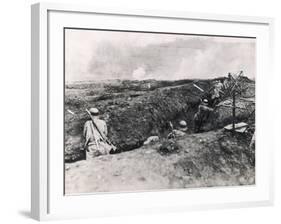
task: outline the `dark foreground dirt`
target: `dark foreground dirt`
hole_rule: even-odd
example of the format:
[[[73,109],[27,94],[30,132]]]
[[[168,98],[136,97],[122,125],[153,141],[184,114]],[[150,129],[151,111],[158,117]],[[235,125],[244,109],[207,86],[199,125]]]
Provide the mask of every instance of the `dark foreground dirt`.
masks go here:
[[[163,189],[203,187],[248,185],[255,184],[255,152],[249,149],[250,136],[238,134],[233,135],[221,129],[195,134],[188,134],[177,139],[179,150],[174,153],[162,155],[158,152],[161,142],[158,142],[153,145],[146,145],[134,150],[117,154],[102,156],[89,160],[84,160],[73,163],[66,163],[65,168],[65,190],[66,194],[92,193],[94,192],[139,191]]]

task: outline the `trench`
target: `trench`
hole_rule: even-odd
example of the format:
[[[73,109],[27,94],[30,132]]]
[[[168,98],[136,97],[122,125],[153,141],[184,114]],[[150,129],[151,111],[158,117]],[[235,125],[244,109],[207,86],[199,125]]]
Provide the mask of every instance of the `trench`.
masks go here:
[[[148,137],[153,136],[165,137],[172,130],[169,126],[169,122],[172,122],[174,128],[178,128],[179,120],[185,120],[191,133],[193,129],[193,118],[198,106],[200,102],[200,97],[192,95],[186,86],[185,87],[153,91],[140,101],[128,107],[118,109],[111,113],[108,120],[109,132],[109,137],[119,150],[120,152],[132,150],[136,148],[139,148]]]
[[[148,137],[157,135],[161,138],[165,138],[171,130],[168,123],[171,122],[176,130],[180,120],[185,120],[188,128],[187,134],[194,134],[194,125],[193,118],[197,110],[204,93],[194,89],[192,82],[184,85],[160,88],[150,91],[144,93],[139,96],[129,98],[129,97],[107,99],[93,103],[89,101],[81,106],[87,108],[94,106],[103,112],[102,117],[106,122],[108,127],[108,136],[111,141],[117,148],[117,152],[129,151],[141,147]],[[71,121],[71,119],[66,119],[66,134],[67,138],[65,158],[65,162],[72,162],[83,159],[85,155],[81,154],[83,125],[88,118],[85,112],[82,113],[78,113],[78,119]],[[231,108],[218,109],[218,112],[211,115],[203,128],[204,131],[214,130],[222,127],[230,121],[232,115]],[[242,111],[237,111],[237,121],[247,120],[248,114]],[[205,90],[210,86],[208,82],[199,83]],[[80,111],[85,111],[79,107]]]

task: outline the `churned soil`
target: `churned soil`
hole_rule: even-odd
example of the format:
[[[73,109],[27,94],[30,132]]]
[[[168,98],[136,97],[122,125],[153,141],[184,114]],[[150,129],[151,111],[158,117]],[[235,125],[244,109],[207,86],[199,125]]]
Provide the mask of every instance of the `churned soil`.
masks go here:
[[[65,94],[65,194],[72,194],[106,192],[121,192],[192,188],[246,185],[255,185],[255,148],[250,149],[249,146],[254,128],[255,116],[255,82],[246,79],[244,83],[245,92],[236,98],[236,122],[242,121],[249,124],[253,129],[245,133],[231,133],[222,128],[232,122],[232,110],[231,99],[228,97],[221,99],[221,103],[217,106],[202,126],[202,133],[194,133],[193,118],[202,97],[207,97],[207,93],[212,87],[213,80],[189,80],[167,81],[146,80],[142,81],[118,80],[101,83],[83,83],[67,84]],[[84,109],[97,106],[101,113],[101,118],[107,122],[109,132],[108,137],[117,147],[119,153],[107,155],[85,160],[85,156],[82,152],[83,144],[82,132],[85,121],[89,119]],[[171,129],[168,122],[171,122],[176,130],[180,120],[186,120],[188,130],[184,136],[178,137],[171,142],[167,141],[167,136]],[[159,136],[159,141],[146,145],[142,145],[149,136]],[[194,83],[207,91],[203,92],[194,87]]]
[[[176,139],[179,148],[176,152],[172,152],[168,154],[159,153],[159,149],[162,143],[163,139],[158,142],[140,147],[131,151],[124,152],[117,154],[102,156],[87,160],[82,160],[77,162],[65,164],[65,194],[72,194],[90,193],[101,192],[123,192],[174,189],[202,187],[249,185],[255,184],[255,154],[254,149],[249,149],[249,144],[251,136],[237,133],[233,134],[222,129],[194,134],[187,134]]]
[[[73,162],[84,159],[81,149],[83,146],[83,137],[82,135],[84,122],[89,119],[85,109],[92,107],[96,107],[100,110],[102,119],[105,120],[108,126],[108,137],[117,147],[120,152],[130,151],[141,147],[146,139],[151,136],[165,137],[170,130],[169,123],[171,121],[176,129],[180,120],[186,120],[190,135],[194,129],[193,117],[197,110],[201,99],[212,87],[213,80],[196,80],[163,81],[149,80],[141,81],[117,80],[105,83],[79,83],[66,86],[65,105],[65,162]],[[202,127],[202,131],[216,130],[230,123],[232,118],[232,109],[230,104],[229,105],[217,107]],[[246,121],[254,109],[254,102],[238,97],[235,103],[239,106],[236,110],[236,122],[242,121]],[[254,90],[254,82],[250,80],[246,80],[245,84],[247,88],[247,90],[243,97],[253,98]],[[206,91],[202,92],[195,88],[193,82]],[[228,99],[223,99],[227,102]]]

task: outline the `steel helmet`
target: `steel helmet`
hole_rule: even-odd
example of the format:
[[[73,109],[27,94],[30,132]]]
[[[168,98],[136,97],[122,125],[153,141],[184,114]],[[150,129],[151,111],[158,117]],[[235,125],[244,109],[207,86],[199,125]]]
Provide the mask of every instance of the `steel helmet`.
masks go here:
[[[181,127],[186,127],[187,125],[186,121],[182,120],[179,122],[179,123]]]
[[[90,110],[89,110],[92,115],[98,115],[99,114],[99,110],[96,108],[90,108]]]

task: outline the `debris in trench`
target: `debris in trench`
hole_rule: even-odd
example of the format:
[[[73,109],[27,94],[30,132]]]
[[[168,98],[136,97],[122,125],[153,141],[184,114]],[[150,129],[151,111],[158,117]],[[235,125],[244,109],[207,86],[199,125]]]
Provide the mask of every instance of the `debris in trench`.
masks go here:
[[[147,140],[142,144],[144,145],[153,144],[159,141],[159,137],[157,136],[151,136],[147,138]]]
[[[177,137],[181,137],[185,135],[186,133],[182,131],[174,129],[171,133],[169,133],[167,137],[169,138],[167,139],[172,139]]]
[[[188,130],[186,121],[182,120],[179,123],[179,130],[175,129],[174,128],[172,123],[170,120],[169,124],[171,131],[167,136],[168,139],[173,139],[175,138],[184,136]]]
[[[140,92],[133,89],[128,93],[117,90],[113,93],[120,93],[117,97],[113,94],[112,98],[100,100],[92,102],[89,98],[83,96],[73,97],[76,93],[73,88],[73,95],[66,95],[66,110],[69,110],[78,115],[74,117],[69,111],[65,115],[65,162],[72,162],[83,159],[82,151],[80,151],[83,125],[87,119],[87,114],[84,112],[85,108],[94,106],[99,108],[105,121],[107,122],[109,129],[108,137],[118,148],[118,152],[133,150],[142,146],[150,136],[166,137],[171,132],[167,126],[167,121],[178,122],[185,119],[188,129],[187,133],[191,134],[194,129],[194,122],[193,117],[204,94],[199,89],[195,88],[192,81],[176,82],[167,83],[164,87],[159,88],[155,87],[147,91],[142,90],[140,94],[128,101],[127,97]],[[212,114],[202,126],[202,132],[219,129],[232,122],[232,108],[222,105],[217,107],[215,113]],[[236,101],[236,122],[242,121],[246,121],[254,109],[254,102],[242,100],[239,97]],[[202,89],[210,89],[213,80],[201,80],[195,83]],[[247,92],[254,93],[254,82],[246,80],[244,85],[248,87]],[[91,86],[85,90],[102,93],[103,89],[99,92],[95,86]],[[162,85],[159,81],[154,81],[155,85]],[[175,128],[179,130],[179,125]],[[240,108],[248,108],[246,110]],[[120,87],[120,84],[115,85]],[[229,100],[229,98],[223,100]]]
[[[238,122],[240,123],[236,123],[234,129],[235,132],[243,133],[247,130],[248,126],[248,124],[244,122]],[[228,131],[232,131],[233,129],[233,124],[230,124],[224,127],[224,129]]]
[[[169,140],[164,140],[160,146],[158,150],[158,152],[162,155],[168,155],[170,154],[179,152],[180,147],[176,140],[172,139],[167,139]]]

